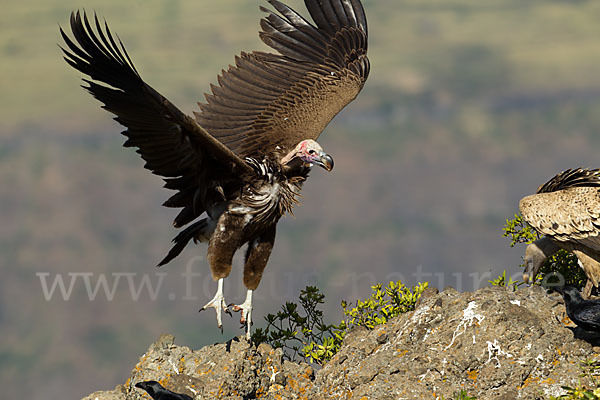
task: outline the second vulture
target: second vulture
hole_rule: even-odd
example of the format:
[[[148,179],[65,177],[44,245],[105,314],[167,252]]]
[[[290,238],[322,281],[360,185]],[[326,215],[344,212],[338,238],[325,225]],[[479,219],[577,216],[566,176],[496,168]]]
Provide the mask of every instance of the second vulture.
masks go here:
[[[208,243],[207,259],[218,288],[214,298],[203,307],[216,309],[218,326],[222,328],[221,311],[230,311],[223,296],[223,281],[230,273],[234,253],[246,243],[243,281],[248,291],[245,302],[232,308],[241,312],[241,321],[249,338],[252,309],[252,293],[258,286],[275,241],[277,223],[298,201],[299,192],[313,166],[317,165],[329,171],[333,168],[333,160],[316,141],[323,130],[335,115],[359,94],[369,73],[370,65],[367,56],[367,20],[360,0],[304,0],[313,23],[278,0],[267,0],[277,11],[260,8],[269,14],[260,23],[262,30],[258,36],[277,53],[258,52],[244,53],[235,58],[235,65],[222,72],[212,90],[192,119],[142,80],[120,40],[115,40],[106,23],[101,24],[97,17],[90,23],[85,13],[72,13],[70,23],[73,39],[60,29],[67,48],[63,50],[67,63],[87,76],[85,89],[101,102],[106,110],[116,115],[116,120],[125,127],[126,147],[135,147],[146,163],[144,167],[165,179],[165,187],[176,192],[163,206],[182,209],[173,222],[176,228],[187,227],[174,238],[174,246],[159,265],[166,264],[178,255],[191,240]]]
[[[575,254],[588,279],[583,295],[588,298],[593,287],[597,287],[600,282],[600,170],[579,168],[563,171],[538,188],[537,193],[526,197],[521,200],[519,206],[523,219],[539,233],[545,236],[526,247],[525,259],[526,269],[524,275],[524,281],[534,280],[541,266],[547,258],[551,256],[562,248]]]

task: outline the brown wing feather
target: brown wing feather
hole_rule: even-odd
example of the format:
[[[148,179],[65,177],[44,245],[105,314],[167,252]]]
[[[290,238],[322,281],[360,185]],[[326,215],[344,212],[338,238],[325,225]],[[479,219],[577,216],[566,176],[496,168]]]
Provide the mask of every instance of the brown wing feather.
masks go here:
[[[145,168],[165,178],[165,187],[178,191],[163,205],[184,208],[174,221],[176,226],[187,224],[205,211],[210,189],[221,181],[236,179],[239,174],[252,172],[251,168],[233,152],[203,129],[190,117],[184,114],[171,103],[142,80],[132,63],[122,43],[117,44],[106,24],[103,30],[96,16],[94,31],[84,12],[82,17],[78,12],[71,15],[70,26],[77,45],[61,30],[61,34],[68,48],[63,50],[66,60],[72,67],[89,76],[92,80],[83,79],[88,85],[86,89],[103,104],[103,108],[116,115],[115,119],[127,128],[123,133],[127,138],[124,147],[136,147],[137,151],[146,162]]]
[[[359,0],[305,0],[306,5],[316,25],[312,24],[286,5],[276,0],[268,0],[278,13],[271,13],[261,21],[261,40],[281,54],[273,54],[260,52],[242,53],[235,61],[235,66],[231,66],[218,77],[219,86],[212,86],[212,94],[206,96],[206,104],[199,103],[201,112],[196,113],[196,120],[209,132],[241,157],[251,156],[258,157],[275,151],[279,145],[281,155],[287,153],[300,141],[306,139],[316,140],[333,117],[359,94],[368,76],[370,67],[367,55],[367,26],[363,8]]]
[[[561,241],[575,241],[593,248],[600,248],[598,236],[600,235],[600,189],[593,187],[573,187],[568,189],[545,193],[541,193],[525,197],[520,202],[519,207],[524,220],[540,233]]]
[[[558,174],[542,185],[538,188],[537,193],[547,193],[574,187],[596,187],[600,186],[600,169],[588,169],[578,168],[576,169],[568,169]]]

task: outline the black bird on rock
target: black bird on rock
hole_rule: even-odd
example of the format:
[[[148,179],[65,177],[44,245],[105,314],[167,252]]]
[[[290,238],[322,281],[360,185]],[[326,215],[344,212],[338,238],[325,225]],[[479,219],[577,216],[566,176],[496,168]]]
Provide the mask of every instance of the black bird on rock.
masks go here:
[[[154,400],[194,400],[189,395],[176,393],[164,388],[159,382],[153,381],[145,381],[143,382],[139,382],[135,384],[135,387],[145,390]]]
[[[158,265],[164,265],[176,257],[191,240],[208,243],[207,256],[214,279],[218,281],[217,294],[202,309],[213,307],[217,313],[218,326],[222,328],[221,311],[229,311],[223,296],[223,280],[230,274],[234,252],[247,243],[243,281],[248,290],[245,302],[232,308],[242,312],[241,322],[246,324],[249,338],[252,307],[252,293],[258,286],[275,241],[277,221],[297,203],[300,190],[313,166],[317,165],[329,171],[333,168],[333,160],[316,141],[322,131],[336,114],[357,96],[369,75],[370,65],[367,56],[367,22],[361,2],[357,0],[304,0],[313,24],[280,1],[268,0],[277,12],[261,9],[270,14],[261,21],[260,39],[278,53],[259,52],[243,53],[235,59],[235,65],[222,72],[212,90],[192,119],[142,80],[120,40],[115,40],[106,23],[102,24],[96,19],[90,24],[85,13],[72,13],[70,22],[74,42],[60,29],[68,49],[63,49],[67,63],[87,76],[85,89],[104,104],[103,108],[116,115],[116,120],[127,128],[123,133],[127,138],[124,147],[134,147],[146,162],[145,167],[165,179],[165,188],[177,191],[163,206],[182,209],[173,222],[176,228],[188,226],[174,238],[174,246]]]
[[[525,197],[520,201],[519,206],[523,219],[537,231],[544,236],[531,244],[526,248],[525,259],[526,268],[524,274],[524,281],[534,280],[541,266],[547,258],[551,256],[562,248],[575,254],[588,279],[584,292],[584,297],[589,297],[592,289],[600,284],[600,170],[576,168],[563,171],[538,188],[536,194]]]
[[[565,302],[566,311],[569,318],[579,327],[587,331],[596,332],[600,332],[600,300],[585,300],[576,288],[569,286],[565,286],[563,287],[554,287],[554,289],[561,294]]]

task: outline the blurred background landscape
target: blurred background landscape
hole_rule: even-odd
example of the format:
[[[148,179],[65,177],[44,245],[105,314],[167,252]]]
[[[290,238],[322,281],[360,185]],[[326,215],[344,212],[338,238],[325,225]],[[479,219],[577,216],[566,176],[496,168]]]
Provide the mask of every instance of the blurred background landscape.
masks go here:
[[[306,284],[318,285],[326,295],[325,313],[329,322],[342,319],[339,302],[369,296],[371,284],[400,279],[409,286],[426,279],[434,286],[474,290],[504,271],[518,275],[523,248],[510,248],[502,233],[503,223],[517,212],[518,200],[558,172],[571,167],[600,167],[600,23],[600,2],[580,0],[363,0],[369,21],[371,75],[361,95],[331,123],[319,141],[336,162],[333,172],[315,171],[303,190],[302,206],[280,222],[277,242],[263,281],[255,296],[254,327],[264,327],[263,316],[296,298]],[[67,27],[71,9],[84,8],[107,19],[113,32],[119,34],[143,79],[189,114],[217,76],[241,50],[265,49],[257,36],[260,0],[7,1],[0,15],[0,245],[3,276],[0,282],[0,381],[4,398],[77,398],[122,382],[149,344],[165,331],[175,335],[178,344],[199,347],[243,334],[236,319],[226,319],[224,335],[217,330],[213,311],[197,314],[217,287],[210,279],[203,246],[190,246],[178,259],[157,271],[155,265],[164,256],[176,231],[170,226],[176,212],[159,206],[170,194],[131,149],[122,149],[121,129],[92,97],[79,88],[81,76],[61,59],[58,25]],[[224,289],[228,303],[244,300],[239,259]],[[103,276],[114,293],[107,293],[100,287],[92,301],[89,293]],[[154,295],[142,286],[136,297],[129,285],[139,288],[144,278],[157,289]],[[57,277],[64,279],[66,298],[56,285],[51,296],[48,291]],[[286,1],[307,16],[301,0]],[[187,270],[199,275],[192,279],[181,276]]]

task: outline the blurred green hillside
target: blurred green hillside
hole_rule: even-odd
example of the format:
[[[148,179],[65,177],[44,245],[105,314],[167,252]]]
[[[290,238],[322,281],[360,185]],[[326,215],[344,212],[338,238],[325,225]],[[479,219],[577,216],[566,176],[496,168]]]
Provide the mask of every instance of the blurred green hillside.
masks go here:
[[[600,81],[596,67],[600,61],[600,48],[597,44],[599,4],[591,1],[528,1],[510,0],[481,2],[425,0],[367,2],[371,34],[370,53],[374,67],[369,88],[385,87],[391,91],[414,95],[432,91],[452,97],[466,97],[479,104],[482,95],[496,98],[504,93],[537,91],[549,96],[548,91],[585,90]],[[75,8],[94,10],[106,19],[123,40],[144,78],[175,101],[191,109],[220,69],[233,61],[233,56],[243,50],[267,49],[257,38],[258,2],[233,0],[213,1],[152,0],[148,1],[134,0],[126,2],[108,1],[98,3],[84,1],[9,3],[2,8],[0,45],[4,86],[0,116],[3,126],[11,130],[29,124],[64,128],[65,117],[89,110],[89,102],[83,92],[73,91],[75,72],[67,73],[54,44],[61,41],[56,33],[57,25],[68,26],[68,14]],[[297,9],[304,7],[299,0],[288,2]],[[88,115],[77,123],[89,125]],[[366,96],[381,97],[371,90]],[[105,116],[96,112],[97,121]]]
[[[329,125],[320,142],[337,163],[330,175],[316,170],[303,191],[302,206],[280,223],[277,244],[263,282],[256,293],[255,322],[260,328],[263,315],[276,310],[307,284],[317,284],[327,296],[332,321],[340,301],[366,297],[372,284],[401,278],[408,285],[414,284],[419,267],[433,286],[472,290],[505,269],[517,273],[523,249],[510,249],[501,234],[502,222],[517,211],[517,201],[560,170],[580,166],[600,167],[600,73],[600,3],[592,1],[542,0],[363,0],[369,20],[371,75],[363,93]],[[157,271],[154,267],[169,249],[175,213],[159,206],[170,194],[161,187],[163,181],[144,170],[135,152],[121,148],[120,128],[80,86],[80,76],[60,58],[58,24],[66,28],[71,10],[81,8],[99,13],[122,39],[142,78],[188,113],[238,52],[265,48],[257,37],[260,0],[17,1],[9,0],[0,13],[0,193],[0,248],[4,274],[0,284],[0,380],[7,398],[74,398],[118,384],[133,366],[137,357],[162,331],[176,334],[179,343],[197,347],[241,334],[236,320],[226,320],[224,336],[217,331],[212,315],[196,312],[214,294],[202,246],[189,248],[170,265]],[[69,302],[57,296],[46,302],[38,273],[58,274],[89,273],[95,283],[100,274],[138,273],[156,279],[155,272],[167,273],[156,301],[145,295],[134,301],[124,281],[111,301],[101,291],[91,302],[82,283],[76,283]],[[243,300],[239,264],[225,286],[229,302]],[[188,264],[202,276],[193,282],[195,300],[185,299],[186,285],[181,276]],[[288,3],[306,15],[301,0]]]

